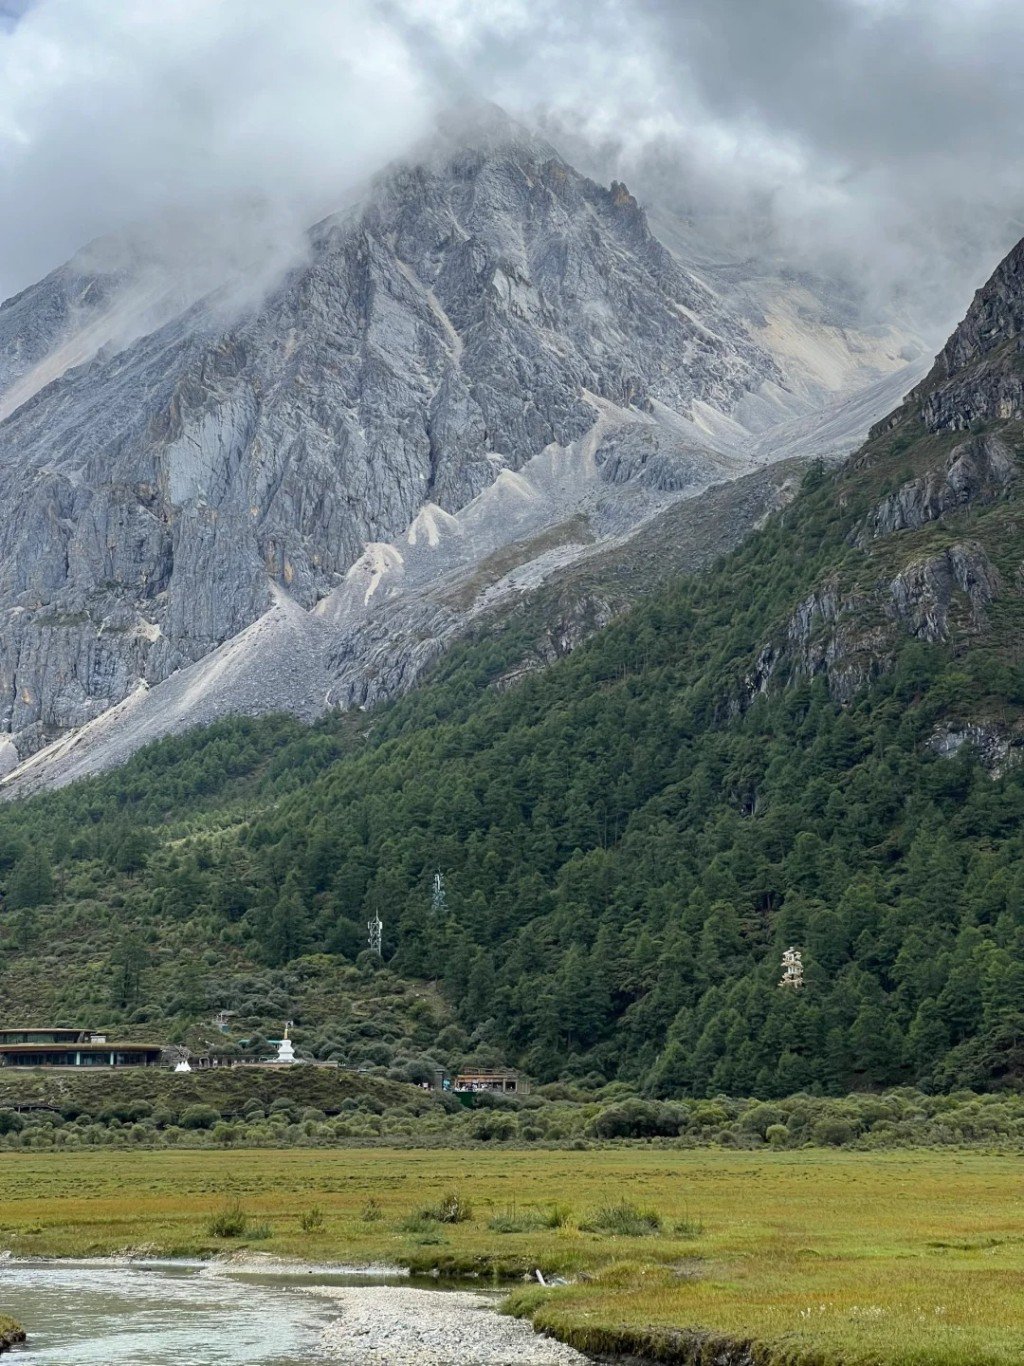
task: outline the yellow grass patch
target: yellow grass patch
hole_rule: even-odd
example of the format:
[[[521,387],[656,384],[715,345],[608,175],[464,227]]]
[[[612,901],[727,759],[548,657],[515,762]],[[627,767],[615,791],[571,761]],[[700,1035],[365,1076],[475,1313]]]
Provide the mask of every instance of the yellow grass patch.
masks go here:
[[[212,1238],[208,1221],[225,1203],[237,1200],[255,1223],[270,1226],[258,1250],[324,1261],[393,1262],[422,1267],[583,1272],[591,1279],[560,1290],[518,1292],[514,1306],[565,1337],[611,1347],[621,1331],[700,1330],[764,1344],[770,1360],[899,1366],[1009,1366],[1024,1361],[1024,1173],[1017,1158],[973,1154],[809,1152],[752,1154],[626,1146],[577,1152],[336,1150],[7,1153],[0,1164],[0,1245],[21,1252],[78,1255],[144,1248],[169,1254],[231,1249],[246,1241]],[[658,1211],[664,1232],[641,1238],[581,1230],[597,1208],[624,1200]],[[456,1225],[410,1219],[454,1189],[472,1204],[472,1218]],[[569,1206],[569,1221],[558,1228],[528,1226],[554,1207]],[[491,1219],[511,1212],[527,1231],[502,1234],[487,1228]],[[323,1213],[322,1229],[304,1233],[301,1216],[315,1205]]]

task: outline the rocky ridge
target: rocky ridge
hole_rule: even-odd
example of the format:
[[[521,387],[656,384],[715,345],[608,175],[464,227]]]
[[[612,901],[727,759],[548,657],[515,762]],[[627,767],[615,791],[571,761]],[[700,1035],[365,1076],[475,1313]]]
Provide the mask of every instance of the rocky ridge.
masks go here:
[[[917,392],[922,420],[929,431],[966,430],[979,421],[1018,421],[1024,418],[1024,308],[1024,241],[1008,254],[982,289],[977,292],[968,313],[940,353],[932,371]]]
[[[869,680],[890,668],[900,640],[908,635],[926,644],[948,643],[959,651],[989,641],[993,607],[1015,611],[1024,585],[1017,534],[1024,432],[1016,400],[1003,402],[1017,382],[1020,326],[1024,313],[1024,251],[1020,245],[1012,251],[974,301],[925,380],[872,433],[867,445],[850,463],[837,488],[844,515],[857,514],[845,542],[856,553],[839,569],[831,569],[762,648],[746,682],[747,699],[781,683],[823,676],[834,698],[847,703]],[[969,718],[936,736],[935,752],[950,755],[964,743],[983,738],[996,768],[1004,760],[1010,743],[988,719]]]
[[[310,231],[305,255],[258,305],[239,312],[224,293],[209,295],[122,346],[111,342],[76,368],[83,341],[68,321],[88,313],[87,330],[116,309],[118,274],[64,270],[0,310],[0,354],[9,410],[0,432],[0,646],[0,768],[13,771],[39,751],[59,756],[113,707],[140,740],[161,727],[150,697],[176,692],[166,725],[209,718],[210,708],[256,710],[285,706],[307,716],[329,705],[366,705],[402,690],[476,617],[520,597],[597,545],[630,537],[672,503],[788,453],[787,436],[767,446],[766,415],[814,449],[813,404],[743,317],[656,239],[641,208],[621,183],[606,189],[580,175],[542,141],[500,117],[472,144],[447,139],[383,176],[360,202]],[[279,650],[302,662],[296,689],[280,687]],[[865,419],[865,404],[832,426],[839,445]],[[866,387],[907,383],[896,357]]]

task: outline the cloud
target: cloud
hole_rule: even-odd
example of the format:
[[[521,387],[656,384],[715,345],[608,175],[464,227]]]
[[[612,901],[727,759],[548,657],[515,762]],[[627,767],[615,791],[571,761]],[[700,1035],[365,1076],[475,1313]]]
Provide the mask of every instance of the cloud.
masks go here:
[[[371,173],[420,133],[434,106],[430,76],[412,60],[400,32],[370,0],[303,0],[294,7],[267,0],[39,0],[0,41],[0,202],[6,207],[0,223],[0,294],[24,286],[95,237],[139,222],[172,224],[167,246],[190,217],[206,217],[210,228],[239,201],[268,206],[283,229],[289,205],[301,216],[343,197],[346,188]],[[209,232],[199,250],[213,247]]]
[[[1024,164],[1017,135],[1024,98],[1024,7],[1016,0],[598,0],[551,6],[466,0],[423,0],[421,19],[450,59],[471,70],[494,99],[523,115],[543,118],[557,143],[598,169],[623,176],[642,197],[674,207],[757,251],[773,250],[784,264],[841,274],[864,293],[868,313],[896,300],[940,341],[1001,255],[1024,233]]]
[[[135,221],[231,223],[237,202],[262,205],[261,235],[285,237],[422,134],[445,103],[473,94],[493,99],[521,117],[541,120],[565,150],[605,175],[620,174],[644,197],[713,224],[724,244],[773,252],[781,262],[842,274],[862,289],[870,308],[902,299],[939,335],[965,308],[971,292],[1024,229],[1019,121],[1024,8],[1015,0],[561,0],[548,5],[501,0],[175,0],[37,0],[0,40],[0,294],[35,279],[90,238]],[[205,256],[238,230],[207,229]],[[192,252],[191,235],[175,226],[167,236]]]
[[[31,0],[0,0],[0,30],[13,29],[30,6]]]

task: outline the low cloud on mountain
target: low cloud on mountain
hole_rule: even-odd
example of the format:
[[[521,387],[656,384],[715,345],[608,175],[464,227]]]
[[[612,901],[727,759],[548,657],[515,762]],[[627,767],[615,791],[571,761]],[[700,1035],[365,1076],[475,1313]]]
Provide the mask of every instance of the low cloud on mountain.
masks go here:
[[[1011,0],[684,0],[564,0],[551,7],[513,0],[312,0],[288,7],[270,0],[5,0],[0,15],[0,295],[22,288],[95,236],[138,222],[170,224],[161,247],[176,264],[194,257],[243,259],[267,239],[298,241],[298,228],[427,131],[440,108],[468,96],[486,96],[518,115],[543,121],[561,145],[597,172],[622,174],[643,195],[715,224],[723,242],[848,276],[875,301],[902,295],[938,336],[963,309],[974,285],[1021,232],[1022,181],[1018,138],[1024,10]],[[257,225],[255,247],[239,234],[245,221]]]

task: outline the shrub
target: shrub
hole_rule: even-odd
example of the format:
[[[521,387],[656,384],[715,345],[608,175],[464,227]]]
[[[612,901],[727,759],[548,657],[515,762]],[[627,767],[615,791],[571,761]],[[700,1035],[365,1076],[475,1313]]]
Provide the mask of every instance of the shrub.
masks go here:
[[[588,1125],[587,1133],[599,1138],[641,1138],[678,1135],[681,1126],[679,1113],[672,1107],[656,1102],[629,1099],[619,1104],[611,1106],[600,1112]]]
[[[555,1203],[546,1212],[544,1220],[544,1227],[552,1229],[566,1227],[571,1219],[572,1211],[570,1205]]]
[[[134,1117],[134,1108],[129,1102],[115,1102],[105,1106],[99,1111],[97,1118],[101,1123],[110,1124],[114,1121],[122,1123],[130,1122]]]
[[[237,1200],[228,1204],[210,1219],[207,1225],[207,1231],[212,1236],[222,1238],[239,1238],[245,1236],[249,1228],[248,1214]]]
[[[473,1125],[472,1136],[481,1141],[506,1141],[514,1137],[517,1132],[517,1121],[513,1115],[492,1112],[479,1115]]]
[[[581,1228],[587,1231],[607,1233],[612,1235],[633,1237],[650,1236],[661,1232],[662,1224],[660,1216],[652,1209],[643,1209],[628,1201],[623,1200],[618,1203],[601,1207],[595,1211]]]
[[[183,1128],[196,1130],[205,1129],[211,1129],[221,1118],[220,1112],[214,1107],[206,1104],[196,1103],[186,1107],[180,1117],[179,1123]]]
[[[816,1144],[835,1146],[843,1146],[854,1141],[857,1135],[854,1125],[845,1119],[835,1117],[820,1119],[814,1126],[812,1133],[813,1139]]]
[[[308,1234],[319,1232],[324,1228],[324,1215],[322,1209],[315,1204],[301,1214],[300,1221],[302,1231]]]
[[[455,1224],[469,1221],[472,1217],[472,1205],[458,1190],[451,1190],[442,1197],[438,1204],[421,1210],[418,1217],[423,1220],[447,1224]]]
[[[534,1210],[519,1211],[514,1203],[501,1212],[492,1217],[488,1223],[489,1230],[504,1234],[512,1234],[532,1231],[545,1226],[544,1216]]]
[[[755,1133],[762,1138],[767,1138],[769,1129],[784,1124],[785,1115],[780,1106],[769,1103],[762,1103],[751,1106],[741,1117],[739,1123],[742,1132]]]

